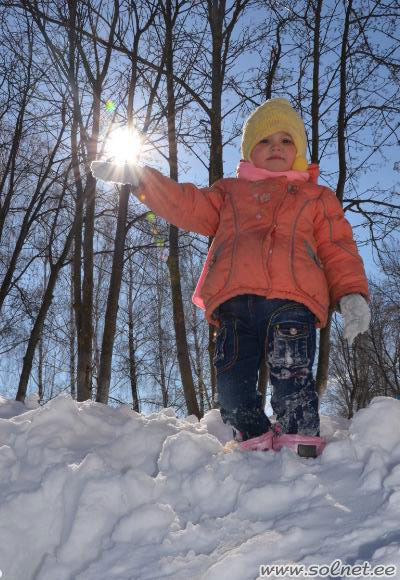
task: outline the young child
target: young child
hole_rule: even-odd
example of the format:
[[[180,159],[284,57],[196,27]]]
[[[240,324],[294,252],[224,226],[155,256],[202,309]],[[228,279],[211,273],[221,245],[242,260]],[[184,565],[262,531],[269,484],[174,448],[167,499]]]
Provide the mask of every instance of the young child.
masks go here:
[[[318,167],[306,162],[306,135],[303,121],[285,98],[275,98],[264,103],[251,114],[244,126],[242,141],[242,160],[238,166],[237,177],[220,179],[209,188],[200,189],[189,183],[178,184],[150,167],[120,166],[103,162],[93,162],[92,167],[93,176],[105,180],[136,185],[135,195],[157,214],[180,228],[214,238],[192,301],[205,311],[207,320],[218,328],[214,362],[216,370],[218,399],[222,418],[234,428],[246,449],[268,449],[291,443],[300,454],[316,456],[325,445],[320,436],[318,401],[312,370],[316,347],[316,329],[326,326],[329,307],[338,307],[344,318],[344,333],[350,344],[358,333],[366,331],[369,325],[368,286],[363,264],[352,236],[352,230],[335,195],[329,188],[317,185]],[[271,403],[279,428],[273,428],[263,409],[257,387],[258,371],[265,352],[273,391]]]

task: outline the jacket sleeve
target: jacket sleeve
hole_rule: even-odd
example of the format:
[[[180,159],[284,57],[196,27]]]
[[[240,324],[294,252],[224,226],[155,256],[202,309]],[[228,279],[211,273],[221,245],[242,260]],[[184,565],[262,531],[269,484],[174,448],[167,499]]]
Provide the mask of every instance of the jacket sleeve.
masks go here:
[[[224,198],[224,191],[222,185],[222,180],[217,181],[211,188],[199,188],[190,183],[178,183],[171,179],[164,176],[155,169],[146,167],[142,169],[140,186],[135,190],[135,195],[156,214],[172,224],[185,230],[199,233],[203,235],[212,236],[216,233],[220,219],[220,211]]]
[[[333,191],[325,187],[317,202],[317,210],[314,222],[314,229],[318,255],[322,263],[328,284],[331,306],[336,307],[339,300],[345,295],[355,293],[361,293],[368,301],[368,282],[365,272],[363,262],[354,239],[351,226],[345,217],[339,201]]]

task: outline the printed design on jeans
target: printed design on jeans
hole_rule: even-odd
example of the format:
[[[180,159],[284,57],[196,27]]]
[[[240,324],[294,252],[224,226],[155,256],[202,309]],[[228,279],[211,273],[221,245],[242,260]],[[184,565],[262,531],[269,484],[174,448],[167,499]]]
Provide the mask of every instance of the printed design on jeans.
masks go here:
[[[214,364],[218,361],[223,361],[224,357],[224,345],[226,338],[226,326],[221,326],[218,330],[216,338],[216,342],[213,362]]]
[[[272,376],[279,380],[283,380],[296,379],[303,385],[306,383],[308,375],[308,368],[292,368],[290,369],[283,367],[279,369],[277,373],[272,370],[270,372]]]
[[[309,379],[303,387],[293,392],[283,396],[279,393],[279,389],[276,389],[271,400],[271,404],[276,415],[276,419],[280,426],[283,433],[290,433],[292,434],[301,433],[305,435],[319,436],[320,423],[318,411],[318,396],[315,390],[314,383],[308,372]]]
[[[309,362],[307,344],[307,339],[309,334],[308,325],[297,322],[289,322],[287,323],[278,323],[273,328],[273,346],[271,356],[268,357],[270,364],[274,367],[282,367],[286,369],[291,369],[295,367],[306,367]],[[291,374],[289,376],[284,378],[290,378]]]
[[[222,322],[222,325],[217,334],[216,340],[215,353],[213,361],[217,374],[226,371],[234,365],[238,357],[238,346],[237,323],[237,319],[227,320]]]

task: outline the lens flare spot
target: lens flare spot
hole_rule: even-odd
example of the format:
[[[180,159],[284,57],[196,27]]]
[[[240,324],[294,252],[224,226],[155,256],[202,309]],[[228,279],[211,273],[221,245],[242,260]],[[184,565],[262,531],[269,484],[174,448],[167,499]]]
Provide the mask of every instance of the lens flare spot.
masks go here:
[[[105,107],[107,111],[107,112],[112,113],[116,110],[116,106],[114,102],[110,99],[106,101]]]

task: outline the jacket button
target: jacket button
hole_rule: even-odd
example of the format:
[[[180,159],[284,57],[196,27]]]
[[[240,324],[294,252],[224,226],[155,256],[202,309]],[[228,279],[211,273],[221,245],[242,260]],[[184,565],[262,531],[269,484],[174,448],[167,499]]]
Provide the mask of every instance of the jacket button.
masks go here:
[[[273,250],[271,248],[269,251],[269,254],[272,254]]]
[[[262,215],[263,214],[257,213],[256,215],[256,219],[261,219]]]

